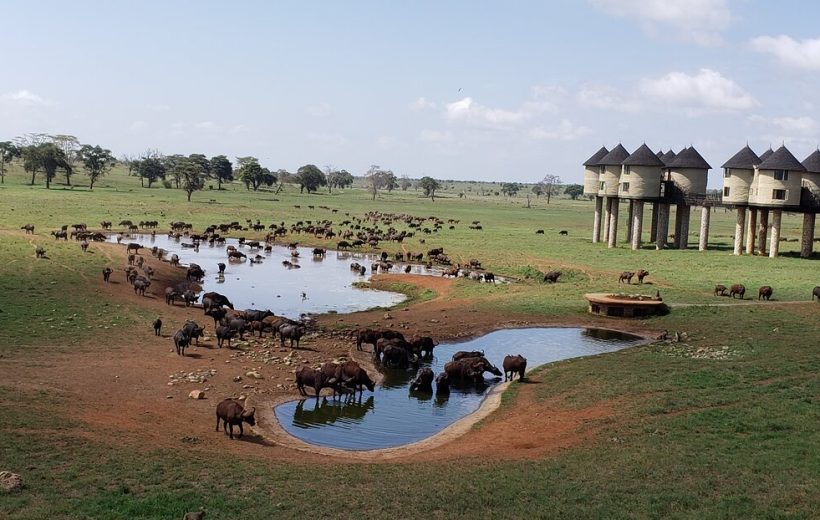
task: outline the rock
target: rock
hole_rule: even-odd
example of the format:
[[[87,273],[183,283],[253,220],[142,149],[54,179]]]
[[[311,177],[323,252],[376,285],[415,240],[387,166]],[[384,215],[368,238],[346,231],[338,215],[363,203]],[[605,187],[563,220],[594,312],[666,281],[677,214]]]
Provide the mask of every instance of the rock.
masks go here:
[[[22,479],[20,475],[7,471],[0,471],[0,490],[8,493],[13,492],[19,491],[22,487]]]
[[[166,395],[166,399],[173,399],[173,396],[171,395]]]
[[[189,398],[197,400],[204,399],[205,399],[205,392],[201,390],[194,390],[189,393]]]
[[[263,379],[263,376],[258,372],[254,370],[253,370],[246,373],[246,376],[249,377],[256,379]]]
[[[242,376],[235,376],[233,379],[234,382],[241,382],[242,380]]]

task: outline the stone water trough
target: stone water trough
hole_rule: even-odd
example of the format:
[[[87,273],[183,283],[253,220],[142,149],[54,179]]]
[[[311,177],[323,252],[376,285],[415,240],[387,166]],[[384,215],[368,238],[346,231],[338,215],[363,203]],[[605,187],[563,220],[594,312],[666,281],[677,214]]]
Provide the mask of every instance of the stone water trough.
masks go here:
[[[589,304],[588,309],[589,313],[602,316],[632,318],[644,317],[664,313],[668,308],[659,296],[632,294],[591,293],[583,295]]]

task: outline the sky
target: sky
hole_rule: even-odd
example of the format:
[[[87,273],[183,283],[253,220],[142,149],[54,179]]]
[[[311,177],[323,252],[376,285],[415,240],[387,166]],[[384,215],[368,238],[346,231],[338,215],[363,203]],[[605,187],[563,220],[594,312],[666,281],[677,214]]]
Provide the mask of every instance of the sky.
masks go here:
[[[567,182],[582,182],[582,163],[603,145],[609,148],[620,142],[631,152],[644,142],[655,150],[695,146],[715,169],[747,143],[758,153],[785,143],[801,161],[820,145],[820,2],[789,0],[604,0],[491,2],[487,1],[211,2],[12,1],[4,2],[0,37],[4,48],[0,78],[0,141],[31,132],[74,134],[83,144],[99,144],[119,155],[135,156],[150,149],[166,153],[255,156],[268,168],[294,171],[303,164],[330,165],[361,176],[373,163],[414,179],[426,175],[441,179],[535,182],[551,173]],[[709,186],[720,186],[720,174],[712,171]]]

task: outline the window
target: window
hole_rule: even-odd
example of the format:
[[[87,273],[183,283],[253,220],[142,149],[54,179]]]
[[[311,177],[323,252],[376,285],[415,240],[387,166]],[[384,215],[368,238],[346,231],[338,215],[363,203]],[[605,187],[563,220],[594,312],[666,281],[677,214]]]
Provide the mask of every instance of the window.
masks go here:
[[[601,181],[600,184],[600,188],[598,188],[602,191],[606,189],[605,186],[605,182]]]
[[[730,194],[730,187],[724,187],[723,191],[723,195],[724,197],[728,197]]]
[[[605,173],[605,166],[599,166],[599,173],[600,175],[604,175]]]
[[[631,171],[631,166],[625,166],[624,171],[624,175],[630,175]]]
[[[772,193],[772,199],[775,200],[786,200],[786,190],[778,189],[774,189]]]
[[[629,184],[628,182],[624,182],[623,184],[622,182],[622,187],[621,191],[624,193],[628,193],[629,191]]]
[[[731,175],[731,171],[729,168],[725,168],[724,171],[724,178],[729,178]]]
[[[775,180],[786,181],[788,180],[788,171],[786,170],[774,170],[774,178]]]

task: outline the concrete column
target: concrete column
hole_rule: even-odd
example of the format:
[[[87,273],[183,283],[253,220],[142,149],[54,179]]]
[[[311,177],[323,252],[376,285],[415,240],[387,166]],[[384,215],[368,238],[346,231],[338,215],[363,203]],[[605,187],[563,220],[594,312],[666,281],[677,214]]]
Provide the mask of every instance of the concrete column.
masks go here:
[[[641,245],[642,226],[644,205],[644,201],[634,201],[632,216],[632,227],[631,247],[634,251],[640,249]]]
[[[703,206],[701,210],[701,219],[699,237],[699,251],[706,251],[708,246],[708,239],[710,222],[710,218],[711,208],[707,206]]]
[[[651,206],[651,215],[650,222],[651,220],[650,231],[650,242],[654,243],[657,238],[658,206],[659,202],[654,202]]]
[[[686,249],[688,245],[689,226],[691,206],[687,205],[678,205],[678,213],[680,216],[680,236],[675,235],[679,243],[678,248],[681,249]]]
[[[782,210],[777,209],[772,211],[772,216],[771,239],[769,254],[771,258],[777,257],[779,253],[780,231],[781,229]]]
[[[755,235],[757,226],[757,208],[749,208],[749,213],[747,231],[745,249],[746,247],[746,253],[750,255],[754,254],[755,239]]]
[[[612,200],[611,209],[609,229],[608,246],[610,248],[616,247],[617,232],[619,211],[619,199],[616,198]]]
[[[666,203],[657,202],[656,205],[657,220],[656,239],[655,244],[658,251],[666,248],[668,232],[670,205]]]
[[[736,211],[736,220],[733,255],[741,255],[743,252],[743,239],[745,231],[746,213],[746,209],[743,207],[738,207]]]
[[[592,242],[596,243],[600,242],[601,228],[601,224],[603,200],[602,197],[596,196],[595,199],[595,207],[593,225],[593,229]]]
[[[759,209],[758,237],[758,253],[763,257],[766,253],[766,244],[768,231],[769,209]]]
[[[815,219],[816,215],[813,213],[805,213],[803,216],[803,225],[801,241],[801,249],[800,254],[801,258],[807,258],[811,257],[813,249],[813,242],[815,230]]]
[[[609,238],[609,227],[611,216],[611,208],[613,199],[609,197],[604,197],[604,207],[605,209],[603,217],[603,223],[602,240],[608,244]]]
[[[682,217],[681,212],[682,205],[676,205],[676,210],[674,226],[674,238],[672,247],[676,249],[680,247],[681,233]]]
[[[635,201],[630,199],[628,207],[627,224],[626,234],[625,241],[627,243],[631,243],[632,239],[633,225],[633,216]]]

